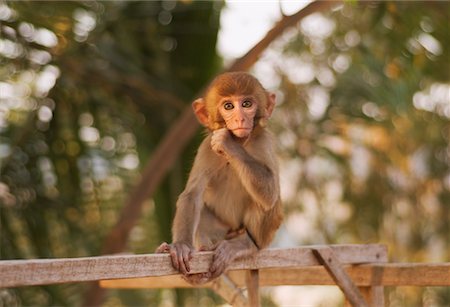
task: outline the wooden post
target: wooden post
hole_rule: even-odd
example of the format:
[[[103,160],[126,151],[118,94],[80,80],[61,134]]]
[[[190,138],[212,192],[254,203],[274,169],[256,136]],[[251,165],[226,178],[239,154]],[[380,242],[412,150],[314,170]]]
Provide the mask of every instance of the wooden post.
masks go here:
[[[312,249],[318,259],[325,267],[336,283],[343,292],[345,296],[351,304],[352,306],[359,307],[370,307],[367,303],[359,290],[345,271],[339,261],[335,256],[331,248],[327,247],[320,247]]]
[[[384,269],[381,267],[374,266],[372,269],[371,274],[370,286],[359,287],[359,288],[365,299],[371,307],[381,307],[385,306],[384,297],[384,287],[382,283],[382,280]],[[381,251],[377,254],[380,262],[387,262],[388,257],[387,250],[379,250]]]
[[[372,273],[371,284],[369,287],[361,287],[362,292],[370,306],[375,307],[382,307],[385,305],[384,300],[384,287],[382,284],[383,268],[374,266],[372,269]],[[387,259],[387,251],[384,255],[380,255],[380,258]]]
[[[374,307],[383,307],[384,305],[384,287],[382,286],[369,286],[367,287],[358,287],[358,288],[367,302],[369,303],[369,306]]]
[[[246,282],[248,294],[249,306],[252,307],[260,307],[259,285],[259,270],[248,270],[246,273]]]

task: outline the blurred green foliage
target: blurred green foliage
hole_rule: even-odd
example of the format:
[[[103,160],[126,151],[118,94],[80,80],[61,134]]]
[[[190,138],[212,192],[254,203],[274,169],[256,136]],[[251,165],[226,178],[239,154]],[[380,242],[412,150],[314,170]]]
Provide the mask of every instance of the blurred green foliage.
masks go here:
[[[215,48],[222,2],[197,1],[84,1],[50,2],[0,2],[0,259],[91,256],[99,254],[104,238],[117,220],[124,201],[139,177],[141,169],[184,107],[222,66]],[[388,244],[392,261],[450,261],[450,159],[449,2],[402,2],[360,3],[351,1],[330,12],[310,15],[294,30],[271,46],[254,70],[255,75],[278,90],[279,104],[271,125],[279,140],[286,222],[279,234],[277,244],[361,243],[380,242]],[[141,219],[131,233],[128,244],[130,252],[149,253],[163,240],[170,241],[170,226],[176,198],[183,188],[200,135],[192,143],[178,160],[154,197],[145,203]],[[81,305],[84,283],[0,290],[0,306]],[[167,301],[177,305],[214,305],[222,301],[205,290],[181,291],[135,291],[109,291],[105,306],[157,305]],[[388,302],[391,306],[450,305],[449,289],[435,288],[411,289],[388,289]],[[264,75],[258,69],[266,64],[271,74]]]
[[[448,2],[387,2],[347,4],[338,10],[308,17],[302,21],[296,34],[286,39],[267,61],[277,71],[283,98],[272,123],[281,143],[280,155],[287,174],[285,206],[289,213],[285,225],[295,244],[383,242],[388,245],[392,261],[419,262],[450,261],[450,39],[449,22],[450,6]],[[414,288],[389,289],[389,306],[418,306],[430,304],[445,306],[450,305],[450,292],[448,288]]]
[[[98,2],[94,1],[66,2],[27,2],[0,3],[2,46],[10,44],[2,49],[0,76],[3,92],[1,103],[2,118],[1,129],[1,258],[79,257],[99,254],[105,236],[117,220],[119,211],[131,188],[139,177],[140,169],[171,125],[182,109],[222,65],[215,49],[221,3],[205,2],[145,1]],[[195,142],[177,162],[155,197],[158,207],[152,199],[145,204],[141,223],[133,230],[129,244],[134,252],[151,252],[161,240],[170,240],[170,227],[175,200],[181,189],[193,157]],[[19,298],[22,305],[80,305],[83,284],[57,286],[20,288],[11,293]],[[114,295],[110,300],[134,305],[141,300],[161,300],[159,292],[135,291],[140,294]]]

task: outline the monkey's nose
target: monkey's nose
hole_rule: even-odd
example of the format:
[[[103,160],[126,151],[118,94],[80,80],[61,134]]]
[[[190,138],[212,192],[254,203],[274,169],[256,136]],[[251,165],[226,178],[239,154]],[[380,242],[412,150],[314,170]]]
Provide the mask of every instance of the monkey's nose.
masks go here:
[[[246,119],[245,118],[244,114],[242,110],[238,110],[237,112],[236,110],[235,121],[239,124],[240,124],[244,123]]]

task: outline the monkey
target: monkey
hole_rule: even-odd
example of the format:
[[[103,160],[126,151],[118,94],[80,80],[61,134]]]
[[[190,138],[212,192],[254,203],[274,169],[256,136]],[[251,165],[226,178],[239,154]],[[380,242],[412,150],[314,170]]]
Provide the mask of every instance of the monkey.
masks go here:
[[[192,103],[193,110],[199,122],[207,128],[207,134],[199,147],[185,188],[178,198],[172,228],[172,244],[163,243],[157,248],[156,253],[170,253],[173,267],[181,273],[188,282],[195,285],[213,280],[225,272],[230,263],[239,258],[248,257],[270,244],[283,219],[279,182],[279,177],[273,136],[266,128],[267,121],[273,111],[275,104],[275,94],[267,92],[256,78],[246,72],[228,72],[217,76],[207,88],[204,97],[196,100]],[[209,251],[214,253],[213,260],[208,272],[194,274],[190,274],[190,261],[195,251]]]

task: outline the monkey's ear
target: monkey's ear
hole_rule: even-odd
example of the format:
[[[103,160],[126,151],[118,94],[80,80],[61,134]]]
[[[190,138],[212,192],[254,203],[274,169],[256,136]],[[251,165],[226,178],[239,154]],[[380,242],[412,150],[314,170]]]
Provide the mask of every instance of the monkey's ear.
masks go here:
[[[198,98],[192,103],[192,107],[196,116],[198,120],[203,126],[208,127],[209,125],[209,119],[207,110],[206,105],[203,98]]]
[[[276,102],[276,96],[274,93],[270,93],[266,96],[268,96],[268,99],[266,108],[265,113],[265,117],[268,118],[271,116],[275,106]]]

